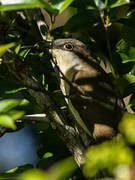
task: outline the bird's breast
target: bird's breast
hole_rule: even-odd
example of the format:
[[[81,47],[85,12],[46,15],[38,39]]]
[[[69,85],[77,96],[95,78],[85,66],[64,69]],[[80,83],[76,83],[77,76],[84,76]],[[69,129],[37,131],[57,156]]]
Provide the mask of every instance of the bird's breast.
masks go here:
[[[75,71],[78,70],[80,70],[81,59],[75,54],[72,52],[59,49],[53,49],[52,52],[54,58],[55,56],[56,61],[58,65],[58,66],[64,75],[68,78],[69,73],[68,73],[70,70],[71,69]]]

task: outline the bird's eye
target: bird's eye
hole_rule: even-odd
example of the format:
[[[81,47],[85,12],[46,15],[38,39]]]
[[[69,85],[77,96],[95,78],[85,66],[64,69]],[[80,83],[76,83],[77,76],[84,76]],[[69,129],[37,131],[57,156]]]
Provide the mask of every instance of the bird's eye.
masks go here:
[[[69,51],[73,50],[73,45],[70,43],[66,43],[64,46],[65,50],[71,50]]]

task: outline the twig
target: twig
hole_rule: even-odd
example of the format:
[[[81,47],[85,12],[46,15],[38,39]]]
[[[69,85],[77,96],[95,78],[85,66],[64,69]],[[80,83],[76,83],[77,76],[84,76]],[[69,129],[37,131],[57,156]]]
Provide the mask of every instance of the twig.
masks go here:
[[[10,130],[9,129],[5,127],[2,127],[0,131],[0,137],[1,137],[6,133]]]
[[[20,120],[23,121],[21,120],[25,121],[23,120],[28,121],[34,121],[41,122],[45,122],[49,123],[50,122],[48,118],[47,118],[45,114],[33,114],[31,115],[25,115],[18,119],[17,122],[19,122]]]
[[[109,12],[108,8],[107,11],[106,20],[105,17],[105,12],[103,11],[99,11],[100,16],[101,20],[102,23],[105,31],[105,35],[107,46],[108,53],[109,57],[110,61],[109,59],[110,67],[110,68],[114,77],[118,76],[117,75],[117,72],[115,71],[114,66],[112,54],[111,47],[110,43],[108,30],[111,24],[110,19],[108,15],[108,10]]]
[[[47,40],[48,38],[46,34],[43,34],[43,28],[44,26],[47,30],[48,28],[48,27],[46,23],[45,24],[45,20],[40,10],[41,9],[34,9],[34,19],[37,23],[37,25],[43,40]]]

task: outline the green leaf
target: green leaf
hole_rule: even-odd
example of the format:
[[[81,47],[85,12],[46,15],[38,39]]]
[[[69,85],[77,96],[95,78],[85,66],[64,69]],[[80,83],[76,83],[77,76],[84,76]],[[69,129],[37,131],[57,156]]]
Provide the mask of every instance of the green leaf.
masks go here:
[[[91,14],[91,11],[86,11],[82,13],[78,13],[71,17],[66,24],[64,28],[65,28],[66,31],[74,32],[85,31],[90,28],[93,27],[94,24],[96,20],[96,17],[93,17],[93,14]],[[91,17],[93,18],[88,18]],[[86,25],[87,23],[87,27]]]
[[[124,26],[122,30],[122,34],[124,39],[128,44],[130,46],[131,46],[135,47],[135,38],[132,37],[135,37],[135,29],[128,26]]]
[[[120,56],[122,60],[122,63],[133,62],[135,61],[135,47],[129,46],[127,42],[123,39],[121,39],[116,45],[116,51]]]
[[[3,114],[1,115],[0,116],[0,125],[4,126],[5,127],[10,128],[14,130],[16,129],[16,125],[14,124],[14,120],[9,116],[7,114]]]
[[[20,104],[21,100],[9,99],[5,99],[7,100],[1,100],[0,103],[0,113],[4,113],[8,111],[16,106]]]
[[[49,158],[54,156],[54,154],[50,152],[48,152],[44,154],[42,158],[45,159]]]
[[[0,11],[5,11],[18,10],[23,9],[38,8],[45,8],[48,12],[52,13],[54,10],[48,3],[41,0],[28,0],[30,1],[25,2],[27,1],[21,1],[21,3],[12,4],[4,5],[0,5]]]
[[[7,114],[11,117],[13,121],[17,120],[18,119],[24,115],[24,111],[12,110],[10,110]]]
[[[114,139],[111,141],[107,141],[101,144],[93,146],[91,146],[88,150],[86,154],[86,162],[83,170],[85,175],[88,177],[93,177],[101,170],[107,169],[109,173],[113,174],[114,170],[120,165],[125,165],[130,166],[133,160],[134,154],[130,148],[126,146],[122,138],[119,138],[119,141],[118,139]]]
[[[130,114],[132,113],[125,112],[123,115],[122,119],[119,125],[119,129],[122,134],[124,134],[129,143],[134,144],[135,144],[135,114]]]
[[[113,8],[125,5],[130,3],[130,0],[112,0],[114,1],[110,0],[94,0],[96,7],[100,10],[102,10],[106,8]]]
[[[60,14],[67,8],[71,5],[70,4],[75,0],[51,0],[52,6],[54,10],[55,8],[56,14],[54,15]]]
[[[0,45],[0,58],[7,50],[15,45],[14,43],[8,43],[10,44]]]
[[[47,180],[57,180],[64,179],[70,175],[73,171],[77,169],[77,165],[73,159],[74,158],[70,157],[68,158],[63,160],[57,163],[50,168],[47,173]]]
[[[135,48],[133,47],[129,47],[128,55],[127,55],[123,53],[119,53],[122,59],[122,63],[133,62],[135,62]]]
[[[13,94],[23,90],[28,89],[24,87],[17,88],[13,87],[15,88],[11,90],[7,90],[3,92],[6,94]],[[9,84],[8,83],[8,85],[9,85]],[[12,83],[12,85],[13,85],[13,84]],[[10,88],[10,87],[9,86],[9,88]]]
[[[102,1],[104,0],[94,0],[96,7],[100,10],[102,10],[106,7],[104,2]]]
[[[125,97],[132,93],[134,93],[135,89],[135,76],[131,74],[124,74],[126,75],[121,75],[117,81],[116,83],[123,97]]]
[[[134,16],[123,18],[122,18],[117,22],[119,22],[125,25],[126,26],[127,26],[131,28],[135,28],[135,14]]]
[[[125,5],[130,3],[130,0],[115,0],[114,4],[113,2],[110,3],[112,4],[108,7],[113,8]]]
[[[33,170],[29,170],[23,173],[19,176],[20,180],[50,180],[46,178],[46,174],[42,171],[37,169],[31,169]]]
[[[6,172],[5,170],[5,174],[13,174],[23,172],[25,171],[33,168],[33,165],[29,164],[25,164],[25,165],[15,167],[15,168],[7,170]],[[0,175],[0,177],[1,177],[1,176]]]
[[[130,58],[126,57],[122,60],[122,63],[135,62],[135,56],[134,58]],[[122,57],[122,56],[121,55],[121,57]]]
[[[121,53],[127,54],[129,50],[129,48],[128,43],[123,39],[121,39],[117,42],[116,47],[116,52]]]

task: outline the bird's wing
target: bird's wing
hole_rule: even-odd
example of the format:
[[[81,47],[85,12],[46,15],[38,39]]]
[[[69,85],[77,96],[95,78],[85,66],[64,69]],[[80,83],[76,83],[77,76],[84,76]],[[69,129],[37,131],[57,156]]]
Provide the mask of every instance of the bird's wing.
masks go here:
[[[82,89],[86,94],[86,95],[82,96],[78,93],[76,88],[70,88],[69,93],[71,95],[70,102],[70,106],[75,107],[74,108],[85,125],[90,131],[93,135],[95,138],[100,137],[106,137],[108,138],[113,136],[114,135],[114,131],[117,129],[117,125],[121,117],[121,108],[123,108],[123,103],[121,99],[117,94],[117,92],[111,84],[107,75],[101,67],[95,63],[91,63],[83,62],[82,69],[76,72],[73,77],[72,82],[76,83],[78,87]],[[76,117],[76,120],[78,117],[73,113]]]

